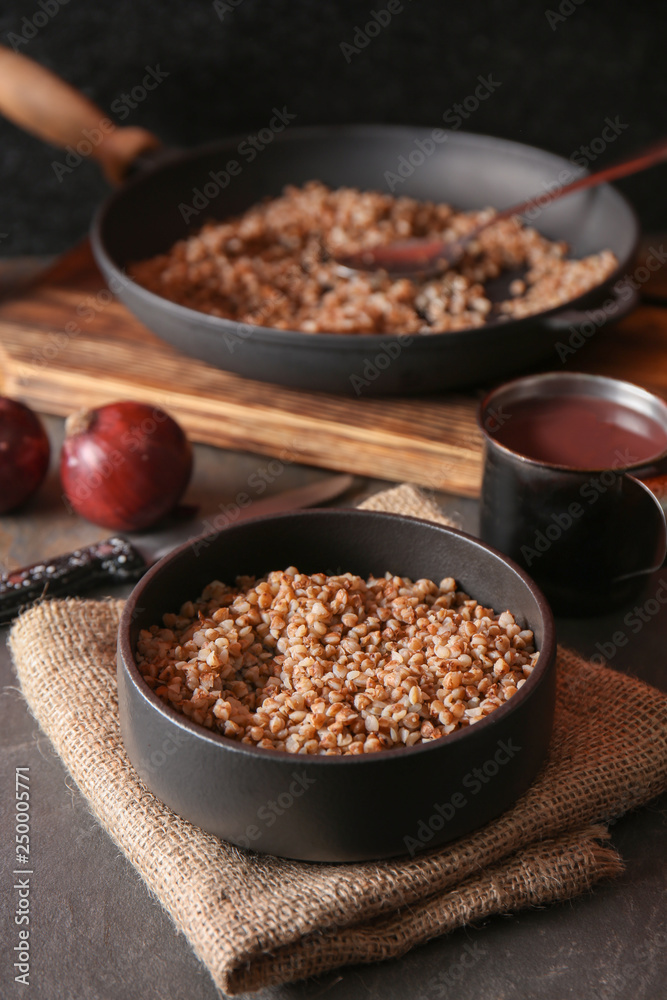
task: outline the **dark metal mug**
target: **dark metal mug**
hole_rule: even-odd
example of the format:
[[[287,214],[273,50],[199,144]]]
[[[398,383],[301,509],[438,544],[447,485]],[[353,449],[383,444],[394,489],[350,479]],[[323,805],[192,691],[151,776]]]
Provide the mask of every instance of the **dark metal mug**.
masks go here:
[[[667,493],[667,449],[635,463],[620,461],[612,467],[591,469],[559,465],[521,455],[520,450],[502,443],[502,428],[512,416],[512,405],[538,399],[573,396],[602,399],[635,410],[667,432],[667,403],[636,385],[607,377],[577,373],[547,373],[512,380],[489,393],[479,407],[478,422],[484,436],[485,453],[481,503],[481,538],[522,565],[542,588],[556,613],[564,615],[585,615],[601,613],[630,601],[643,587],[649,574],[661,566],[667,553],[667,522],[659,498]]]

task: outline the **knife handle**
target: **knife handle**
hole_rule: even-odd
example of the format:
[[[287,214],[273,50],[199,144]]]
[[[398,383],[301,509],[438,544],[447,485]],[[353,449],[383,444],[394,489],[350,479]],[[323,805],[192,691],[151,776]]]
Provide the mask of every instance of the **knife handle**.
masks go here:
[[[147,567],[145,560],[127,540],[121,537],[112,537],[88,547],[39,563],[0,576],[0,624],[7,623],[17,616],[22,609],[45,596],[69,595],[89,589],[97,583],[108,580],[116,583],[138,579],[145,571]]]

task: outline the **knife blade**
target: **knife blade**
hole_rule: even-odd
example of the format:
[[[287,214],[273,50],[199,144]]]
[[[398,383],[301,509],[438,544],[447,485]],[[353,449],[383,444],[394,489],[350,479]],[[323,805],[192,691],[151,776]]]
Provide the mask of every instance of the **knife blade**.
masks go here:
[[[191,541],[217,534],[227,526],[218,527],[216,520],[203,522],[206,530],[192,533],[193,526],[191,518],[173,528],[132,540],[119,535],[43,562],[0,575],[0,624],[7,624],[29,605],[46,596],[69,596],[83,592],[105,581],[116,584],[138,580],[148,568],[183,542]],[[245,507],[237,507],[232,523],[236,524],[246,519],[320,505],[337,498],[350,488],[354,480],[351,475],[337,475],[315,483],[256,500]]]

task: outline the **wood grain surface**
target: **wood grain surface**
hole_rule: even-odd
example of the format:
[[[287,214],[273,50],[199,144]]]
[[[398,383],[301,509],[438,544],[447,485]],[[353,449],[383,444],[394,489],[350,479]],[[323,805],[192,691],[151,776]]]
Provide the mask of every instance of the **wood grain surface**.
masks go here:
[[[351,399],[257,383],[188,358],[162,342],[112,298],[93,260],[87,242],[66,254],[27,288],[19,286],[0,302],[0,391],[47,413],[66,415],[81,407],[95,406],[121,398],[133,398],[162,406],[180,421],[193,440],[275,456],[288,456],[293,461],[395,481],[406,481],[464,496],[478,496],[481,474],[481,439],[475,423],[478,393],[416,399]],[[667,308],[644,305],[622,322],[589,339],[581,337],[563,365],[566,369],[592,371],[629,379],[667,396]]]

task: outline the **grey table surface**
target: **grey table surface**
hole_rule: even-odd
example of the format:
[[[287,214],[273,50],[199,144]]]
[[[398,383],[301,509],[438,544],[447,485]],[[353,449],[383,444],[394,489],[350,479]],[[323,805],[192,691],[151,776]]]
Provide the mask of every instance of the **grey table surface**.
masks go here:
[[[9,653],[1,643],[0,759],[3,946],[0,958],[0,998],[29,997],[33,1000],[182,1000],[215,1000],[219,995],[207,973],[135,871],[87,809],[86,803],[21,698]],[[667,796],[615,823],[611,838],[626,862],[625,874],[572,901],[490,919],[417,948],[399,960],[349,968],[293,985],[269,989],[253,995],[262,1000],[365,1000],[369,998],[420,1000],[454,997],[464,1000],[501,1000],[511,997],[659,1000],[667,995],[666,859]],[[95,541],[109,533],[66,513],[54,467],[44,488],[21,513],[0,518],[0,561],[6,569]],[[601,619],[558,621],[559,639],[586,654],[596,653],[620,629],[629,641],[615,650],[609,664],[667,690],[667,606],[663,605],[637,629],[623,622],[628,607]],[[15,982],[16,904],[13,870],[15,822],[14,791],[16,767],[29,768],[31,795],[31,952],[29,986]],[[258,456],[197,446],[195,475],[187,499],[201,504],[202,515],[229,501],[269,461]],[[438,493],[435,500],[473,534],[477,529],[476,503]],[[324,471],[292,465],[270,484],[269,492],[278,492],[325,476]],[[365,479],[342,501],[353,502],[387,484]],[[667,567],[651,579],[642,604],[667,580]],[[62,431],[61,420],[46,420],[56,452]],[[116,588],[114,595],[123,597],[128,589]]]

